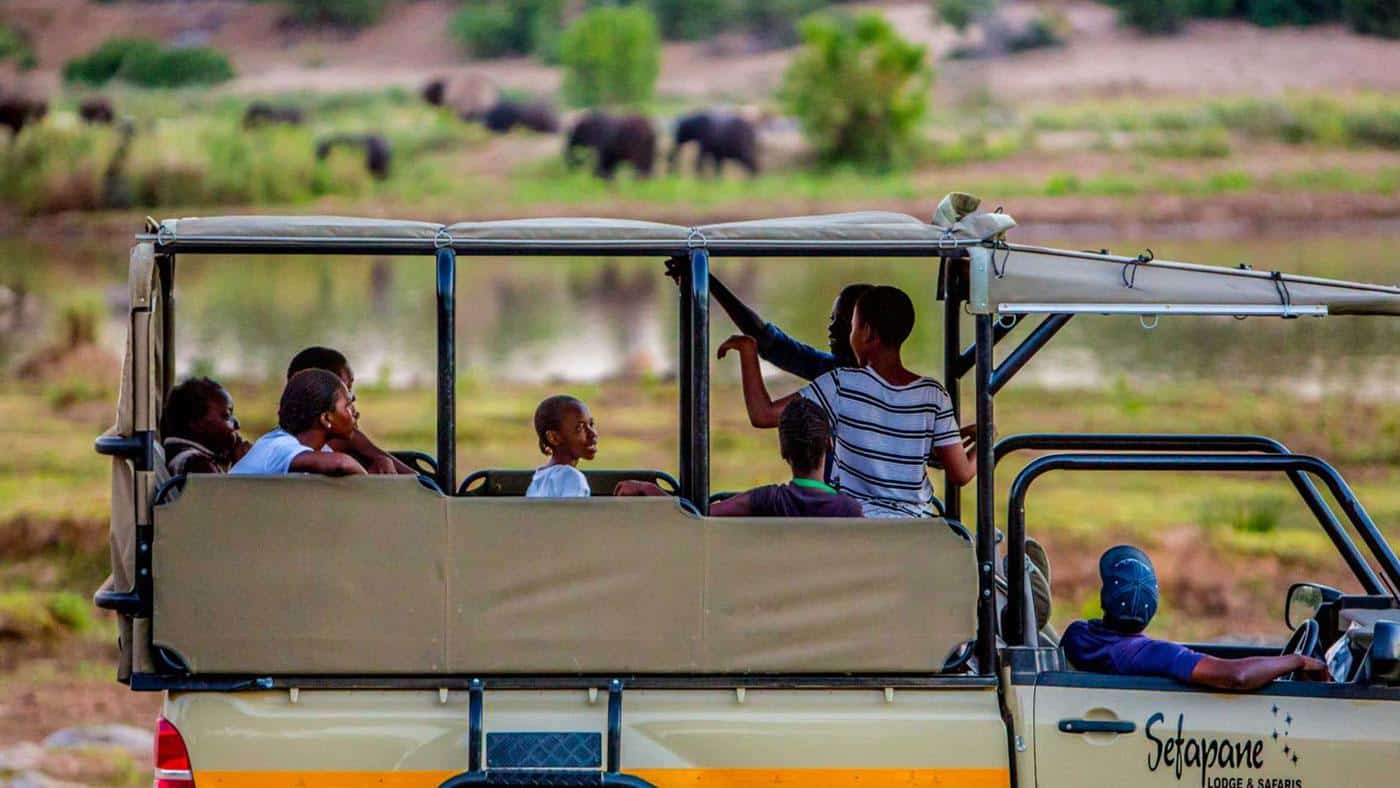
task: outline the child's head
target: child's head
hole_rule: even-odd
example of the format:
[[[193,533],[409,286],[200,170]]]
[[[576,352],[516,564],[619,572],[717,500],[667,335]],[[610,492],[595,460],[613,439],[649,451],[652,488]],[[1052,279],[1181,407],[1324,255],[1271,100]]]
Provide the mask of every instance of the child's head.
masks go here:
[[[834,301],[829,319],[828,330],[829,347],[832,354],[841,366],[848,366],[855,362],[855,358],[849,343],[854,309],[860,297],[871,289],[872,285],[861,283],[854,283],[844,287]]]
[[[881,285],[870,288],[858,300],[853,314],[850,344],[858,362],[864,364],[873,352],[881,348],[897,350],[912,332],[915,321],[915,311],[911,298],[900,289],[890,286]]]
[[[297,353],[288,365],[287,375],[288,381],[299,372],[310,369],[320,369],[329,371],[339,376],[348,391],[353,391],[354,375],[346,357],[337,350],[320,346],[311,346]]]
[[[287,432],[296,435],[315,429],[323,429],[328,438],[350,439],[357,428],[358,414],[354,406],[354,397],[337,374],[315,367],[296,373],[288,380],[281,397],[278,414],[279,426]]]
[[[541,452],[552,457],[557,462],[571,463],[581,459],[591,460],[596,456],[598,435],[595,422],[587,406],[577,398],[567,395],[557,395],[546,398],[538,405],[534,415],[534,424]]]
[[[1142,550],[1129,545],[1118,545],[1105,552],[1100,558],[1099,567],[1102,585],[1100,598],[1104,624],[1117,631],[1130,634],[1144,631],[1158,609],[1159,592],[1155,571],[1150,559]]]
[[[206,377],[189,378],[171,389],[167,397],[162,424],[164,436],[181,438],[199,443],[220,456],[229,457],[239,442],[239,424],[233,413],[233,402],[227,391],[218,382]]]
[[[778,426],[781,456],[790,466],[795,476],[806,476],[822,469],[824,457],[831,447],[831,436],[830,425],[824,411],[813,401],[798,396],[783,409]]]

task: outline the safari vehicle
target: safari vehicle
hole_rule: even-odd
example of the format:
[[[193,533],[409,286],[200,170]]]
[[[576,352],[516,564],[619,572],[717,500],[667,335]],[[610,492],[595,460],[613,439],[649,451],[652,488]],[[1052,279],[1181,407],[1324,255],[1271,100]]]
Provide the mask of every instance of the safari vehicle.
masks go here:
[[[115,428],[97,440],[98,453],[113,456],[113,576],[95,598],[122,620],[121,678],[134,690],[166,692],[156,749],[156,784],[164,786],[794,786],[1300,786],[1394,784],[1400,746],[1400,562],[1342,476],[1323,459],[1293,454],[1274,439],[1240,435],[1013,434],[994,444],[994,396],[1076,314],[1301,317],[1400,314],[1400,288],[1008,243],[1009,216],[941,212],[933,225],[902,214],[861,213],[692,227],[600,218],[439,224],[371,219],[243,217],[169,220],[137,236],[130,263],[130,330]],[[975,520],[965,529],[960,491],[948,486],[941,519],[900,521],[709,518],[709,266],[714,256],[905,257],[914,265],[937,265],[945,318],[945,378],[957,404],[962,380],[971,374],[979,436]],[[1343,594],[1301,581],[1289,594],[1290,650],[1317,654],[1340,639],[1356,666],[1328,683],[1280,681],[1248,696],[1188,688],[1168,680],[1095,675],[1071,670],[1051,634],[1035,631],[1026,563],[1027,493],[1049,473],[1129,471],[1285,474],[1365,593]],[[424,477],[366,478],[203,476],[163,479],[157,414],[173,379],[176,261],[285,253],[372,254],[435,261],[437,297],[437,435],[435,456],[413,456]],[[522,499],[526,471],[488,469],[457,477],[454,294],[458,258],[487,255],[642,256],[680,264],[678,475],[674,498]],[[1041,451],[997,501],[994,467],[1013,451]],[[618,478],[670,479],[662,470],[595,472],[599,493]],[[1040,321],[996,364],[993,348],[1021,322]],[[1223,657],[1270,653],[1257,647],[1201,645]],[[975,341],[962,348],[962,313],[974,315]]]

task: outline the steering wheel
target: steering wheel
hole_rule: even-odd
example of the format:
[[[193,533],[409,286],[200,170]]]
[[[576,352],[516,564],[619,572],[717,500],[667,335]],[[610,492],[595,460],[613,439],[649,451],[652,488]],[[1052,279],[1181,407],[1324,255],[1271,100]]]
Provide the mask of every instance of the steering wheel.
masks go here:
[[[1283,656],[1295,654],[1311,657],[1315,656],[1320,637],[1320,628],[1317,621],[1313,619],[1307,619],[1292,634],[1280,653]],[[1295,681],[1297,670],[1281,677],[1282,680]]]

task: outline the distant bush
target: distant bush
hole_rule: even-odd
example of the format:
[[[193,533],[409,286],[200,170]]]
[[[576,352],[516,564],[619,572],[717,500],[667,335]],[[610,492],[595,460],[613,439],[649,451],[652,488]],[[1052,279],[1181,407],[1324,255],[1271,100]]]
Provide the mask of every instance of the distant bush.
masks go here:
[[[562,24],[564,5],[563,0],[469,0],[450,20],[448,29],[458,44],[475,57],[492,58],[515,54],[539,54],[549,61],[556,53],[558,35]]]
[[[162,88],[215,84],[229,80],[235,75],[231,62],[223,53],[208,47],[190,47],[166,49],[153,53],[143,51],[130,54],[124,59],[117,75],[118,79],[145,87]]]
[[[37,59],[27,35],[22,31],[0,22],[0,61],[13,60],[21,70],[29,70],[37,66]]]
[[[559,43],[559,58],[565,70],[563,90],[568,101],[578,106],[597,106],[611,104],[639,104],[651,98],[660,65],[660,42],[656,19],[646,7],[602,7],[589,10],[568,27]]]
[[[70,60],[64,67],[63,76],[66,81],[83,83],[95,86],[103,85],[115,77],[128,56],[149,57],[158,54],[162,48],[154,40],[138,38],[110,38],[103,42],[98,48],[87,55]]]
[[[145,87],[175,87],[218,83],[232,78],[235,72],[228,58],[219,51],[206,47],[174,48],[166,49],[150,39],[130,38],[110,38],[88,55],[69,61],[63,71],[65,80],[99,86],[115,78]]]
[[[697,40],[709,37],[734,25],[734,13],[736,0],[649,0],[648,4],[657,18],[658,26],[663,37],[669,40]]]
[[[1353,29],[1360,33],[1391,38],[1400,38],[1400,4],[1392,0],[1343,0],[1343,16]]]
[[[788,111],[797,117],[805,134],[822,160],[831,163],[847,161],[884,167],[892,166],[909,151],[924,113],[933,73],[925,61],[926,49],[902,39],[881,15],[865,12],[854,18],[822,15],[808,19],[801,26],[803,45],[786,72],[780,95]]]
[[[960,33],[965,32],[972,24],[994,12],[998,4],[997,0],[933,0],[932,5],[936,19],[952,27]]]
[[[1007,50],[1013,53],[1042,48],[1064,46],[1070,32],[1068,20],[1062,13],[1046,10],[1037,14],[1025,28],[1012,34],[1006,41]]]
[[[1178,33],[1183,27],[1188,11],[1186,0],[1114,0],[1111,4],[1117,6],[1119,23],[1148,35],[1168,35]]]
[[[291,13],[292,17],[302,22],[329,24],[355,28],[368,26],[379,20],[385,5],[384,0],[281,0]]]
[[[828,5],[824,0],[740,0],[740,19],[751,34],[775,46],[786,46],[799,42],[799,25],[804,18]]]

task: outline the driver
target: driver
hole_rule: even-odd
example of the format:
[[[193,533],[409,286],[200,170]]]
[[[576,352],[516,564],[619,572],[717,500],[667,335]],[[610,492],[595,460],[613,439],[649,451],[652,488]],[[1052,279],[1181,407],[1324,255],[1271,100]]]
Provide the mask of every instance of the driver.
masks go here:
[[[1135,547],[1119,544],[1104,553],[1100,561],[1102,619],[1072,622],[1059,643],[1073,666],[1081,670],[1118,675],[1171,677],[1180,683],[1227,690],[1255,690],[1296,671],[1326,678],[1325,664],[1314,657],[1297,654],[1226,659],[1203,654],[1176,643],[1149,638],[1143,632],[1158,608],[1159,591],[1154,569],[1147,555]]]

